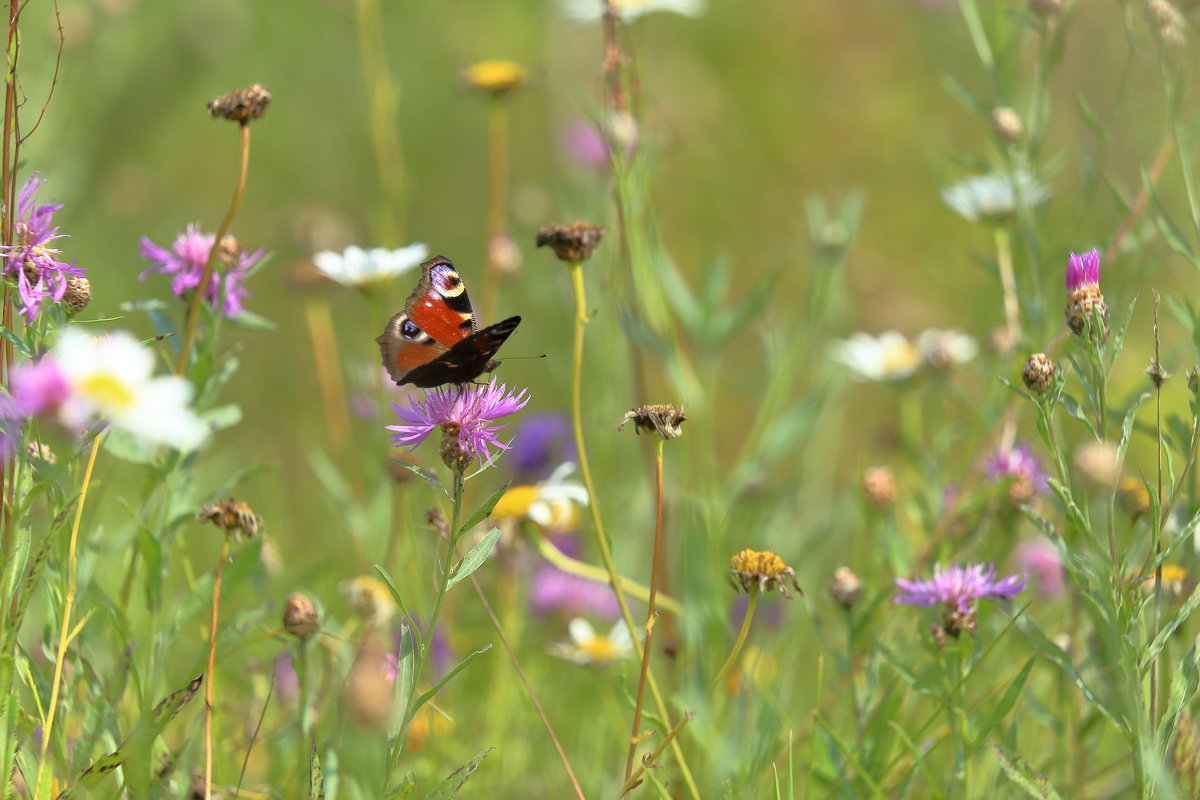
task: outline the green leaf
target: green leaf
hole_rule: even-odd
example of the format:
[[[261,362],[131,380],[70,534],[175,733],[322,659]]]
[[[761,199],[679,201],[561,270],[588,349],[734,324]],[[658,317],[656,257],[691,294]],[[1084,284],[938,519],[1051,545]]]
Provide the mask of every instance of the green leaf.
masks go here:
[[[423,796],[425,800],[446,800],[454,795],[467,781],[476,770],[480,764],[495,748],[491,747],[462,765]]]
[[[410,623],[402,628],[400,651],[398,656],[393,705],[387,722],[387,735],[389,740],[393,740],[404,732],[409,717],[407,713],[414,689],[416,644],[414,638],[414,629]]]
[[[316,742],[314,737],[311,743],[310,753],[309,774],[309,800],[324,800],[325,796],[325,788],[323,775],[318,755]]]
[[[466,656],[453,668],[432,688],[421,695],[414,704],[409,715],[410,719],[423,705],[429,701],[456,675],[477,658],[491,649],[492,645],[490,643]]]
[[[457,532],[458,536],[475,526],[488,517],[508,489],[510,484],[506,483],[494,492],[475,510]]]
[[[385,583],[390,591],[395,602],[411,625],[415,625],[415,621],[413,617],[409,612],[399,591],[395,585],[391,577],[381,565],[374,565],[374,569]],[[420,631],[414,628],[419,645],[421,641]]]
[[[407,800],[416,796],[417,789],[415,781],[412,773],[407,773],[399,784],[383,796],[382,800]]]
[[[1037,800],[1062,800],[1061,796],[1050,784],[1046,777],[1036,772],[1020,755],[993,742],[991,746],[997,756],[1001,768],[1010,781],[1015,785],[1025,791],[1028,796]]]
[[[409,470],[420,477],[448,498],[451,498],[448,491],[433,473],[417,465],[408,463],[394,458],[389,457],[387,460]]]
[[[1200,585],[1198,585],[1187,600],[1178,610],[1171,619],[1158,633],[1150,644],[1142,654],[1139,663],[1139,669],[1145,670],[1161,652],[1170,638],[1179,627],[1183,625],[1200,604]]]
[[[272,321],[267,318],[249,311],[243,311],[229,321],[235,326],[246,330],[266,332],[275,332],[278,326]]]
[[[1022,669],[1009,685],[1004,694],[983,723],[979,727],[975,740],[974,747],[978,748],[984,741],[987,735],[1011,710],[1016,702],[1036,660],[1036,657],[1030,657],[1026,662]]]
[[[0,337],[6,340],[13,345],[17,352],[27,359],[32,359],[33,353],[23,340],[14,332],[8,328],[0,326]]]
[[[1121,436],[1118,446],[1118,461],[1123,462],[1127,450],[1131,439],[1132,430],[1136,420],[1136,416],[1142,405],[1152,397],[1151,393],[1145,392],[1138,397],[1132,404],[1127,411],[1122,423]]]
[[[469,576],[487,560],[500,536],[501,532],[499,528],[493,527],[484,538],[468,551],[452,570],[447,586],[448,589]]]

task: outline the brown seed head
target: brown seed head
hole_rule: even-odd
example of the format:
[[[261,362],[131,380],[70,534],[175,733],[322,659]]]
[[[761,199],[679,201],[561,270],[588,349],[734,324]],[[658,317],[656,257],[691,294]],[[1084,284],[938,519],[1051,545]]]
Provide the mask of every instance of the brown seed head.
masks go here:
[[[1010,143],[1017,143],[1023,138],[1024,134],[1023,126],[1019,116],[1011,107],[1004,106],[995,108],[992,113],[992,122],[994,131],[1003,139]]]
[[[283,627],[289,633],[302,639],[306,638],[319,629],[319,617],[318,610],[314,602],[303,593],[294,593],[286,599],[283,615]]]
[[[730,559],[730,576],[734,583],[735,588],[742,588],[748,595],[756,591],[764,594],[776,588],[786,597],[791,597],[784,582],[786,578],[799,594],[803,597],[803,592],[796,581],[794,570],[772,551],[755,551],[745,548]]]
[[[1029,356],[1022,368],[1021,375],[1022,381],[1025,387],[1034,394],[1044,393],[1052,387],[1057,369],[1055,363],[1044,353],[1036,353]]]
[[[847,567],[840,567],[835,571],[829,588],[831,596],[836,603],[844,608],[849,609],[854,606],[861,597],[862,587],[860,579]]]
[[[1065,314],[1066,323],[1074,334],[1102,340],[1108,336],[1108,309],[1104,298],[1097,284],[1083,284],[1069,293]],[[1091,323],[1096,314],[1101,320],[1101,331],[1091,331]]]
[[[243,534],[250,539],[256,536],[264,523],[262,517],[253,512],[250,506],[243,502],[236,502],[232,497],[227,501],[209,506],[203,506],[196,519],[212,521],[228,535],[232,533]],[[241,535],[236,535],[239,540]]]
[[[72,313],[78,313],[85,309],[90,302],[91,297],[90,282],[86,277],[71,276],[67,278],[65,291],[62,302]]]
[[[217,262],[226,269],[236,267],[242,251],[241,247],[237,239],[232,234],[227,234],[222,238],[216,254]]]
[[[867,468],[864,474],[862,484],[863,491],[867,499],[877,510],[884,511],[893,507],[897,498],[897,488],[894,474],[891,468],[886,466]]]
[[[271,93],[260,84],[254,84],[244,89],[236,89],[209,101],[207,108],[210,115],[245,124],[262,116],[265,112],[272,98]]]
[[[439,454],[444,464],[453,471],[460,472],[465,472],[472,460],[471,454],[462,449],[459,439],[459,433],[462,427],[456,423],[448,423],[441,426],[442,437],[439,449]]]
[[[1037,494],[1035,485],[1029,477],[1022,475],[1015,475],[1009,482],[1007,491],[1007,495],[1011,503],[1018,506],[1025,506],[1030,504],[1035,498]]]
[[[1145,371],[1157,389],[1161,389],[1164,383],[1169,379],[1170,375],[1162,366],[1160,361],[1156,358],[1151,360],[1150,364]]]
[[[676,439],[682,435],[681,426],[686,419],[683,411],[679,407],[669,404],[649,404],[634,409],[626,413],[617,428],[619,432],[629,421],[633,421],[635,425],[635,432],[639,434],[643,429],[657,433],[665,440]]]
[[[577,263],[590,258],[607,229],[582,221],[577,221],[566,225],[553,225],[540,229],[536,238],[537,247],[550,246],[560,260]]]

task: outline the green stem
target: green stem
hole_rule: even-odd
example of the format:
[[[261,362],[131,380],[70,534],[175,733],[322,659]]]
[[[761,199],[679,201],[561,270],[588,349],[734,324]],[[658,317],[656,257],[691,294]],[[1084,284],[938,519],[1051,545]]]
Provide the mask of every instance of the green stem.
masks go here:
[[[582,375],[584,330],[589,318],[586,302],[586,294],[581,262],[568,262],[575,303],[572,385],[572,425],[581,474],[589,499],[588,505],[595,539],[608,575],[608,580],[617,598],[621,613],[638,656],[642,657],[642,646],[612,556],[600,513],[598,499],[593,483],[583,435],[582,418]],[[700,793],[677,741],[673,741],[671,747],[691,797],[699,800]],[[660,717],[667,723],[670,719],[665,703],[652,671],[648,671],[647,680]]]
[[[499,301],[500,275],[496,257],[496,238],[504,234],[508,217],[507,205],[508,185],[508,112],[507,93],[499,93],[490,98],[488,113],[489,172],[485,234],[485,267],[482,305],[485,319],[490,320],[494,318]]]
[[[1006,340],[1010,347],[1018,348],[1020,340],[1020,310],[1018,293],[1013,264],[1010,233],[1004,226],[998,224],[995,228],[995,239],[998,269],[1002,287],[1005,318]]]
[[[758,590],[752,590],[749,595],[749,600],[746,612],[740,629],[732,649],[729,655],[712,683],[712,690],[716,691],[732,668],[741,652],[750,629],[759,598]]]
[[[355,0],[356,20],[365,89],[367,95],[370,139],[378,168],[380,194],[375,209],[372,227],[379,246],[397,246],[403,241],[404,172],[403,155],[396,122],[399,94],[387,64],[382,10],[380,0]]]

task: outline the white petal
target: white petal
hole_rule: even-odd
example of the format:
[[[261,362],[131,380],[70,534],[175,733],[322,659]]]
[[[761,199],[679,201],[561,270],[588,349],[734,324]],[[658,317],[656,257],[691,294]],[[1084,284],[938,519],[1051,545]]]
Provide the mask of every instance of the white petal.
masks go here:
[[[568,631],[573,642],[578,646],[582,646],[594,640],[596,636],[593,626],[585,619],[576,617],[572,619],[568,624]]]

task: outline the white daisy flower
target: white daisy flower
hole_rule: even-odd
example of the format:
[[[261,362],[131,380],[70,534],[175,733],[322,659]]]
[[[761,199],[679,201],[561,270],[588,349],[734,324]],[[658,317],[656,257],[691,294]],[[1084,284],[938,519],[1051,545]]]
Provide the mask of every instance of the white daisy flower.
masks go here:
[[[582,618],[573,618],[568,625],[568,631],[571,639],[571,643],[557,642],[551,643],[548,649],[551,654],[578,664],[606,664],[628,656],[635,650],[627,628],[623,621],[617,621],[607,635],[599,635],[588,621]]]
[[[417,268],[429,255],[428,247],[422,243],[416,243],[394,250],[379,248],[368,250],[355,246],[350,246],[342,253],[324,251],[316,253],[313,258],[315,266],[329,278],[349,288],[362,288],[382,284],[405,272]]]
[[[497,522],[509,522],[527,519],[547,530],[558,531],[573,530],[578,525],[579,507],[588,505],[588,493],[583,485],[567,478],[575,471],[575,464],[570,461],[559,465],[547,479],[535,485],[523,485],[510,488],[493,509],[491,519]]]
[[[624,22],[631,22],[644,15],[655,12],[671,12],[691,17],[701,16],[706,9],[705,0],[612,0],[612,4]],[[563,0],[561,5],[564,15],[572,19],[585,22],[601,20],[604,11],[604,4],[602,0]]]
[[[1008,175],[996,173],[971,177],[942,190],[941,194],[943,201],[962,217],[973,222],[999,219],[1011,215],[1018,207],[1018,202],[1028,209],[1045,202],[1051,195],[1050,191],[1025,170],[1018,170],[1014,180]]]
[[[959,330],[930,328],[923,331],[917,336],[916,347],[928,365],[935,369],[945,369],[954,367],[972,360],[978,354],[979,346],[975,339]]]
[[[180,450],[194,449],[208,436],[208,428],[188,406],[194,390],[185,378],[174,376],[153,377],[154,357],[150,350],[126,333],[120,331],[96,339],[74,328],[67,328],[50,354],[65,377],[71,392],[58,411],[63,423],[72,428],[83,428],[96,419],[105,419],[112,427],[125,431],[145,445],[164,444]]]
[[[848,340],[839,340],[833,344],[831,355],[834,360],[850,368],[857,379],[876,381],[899,381],[912,375],[922,362],[921,354],[915,345],[902,334],[896,331],[887,331],[876,338],[864,332],[855,333]]]

